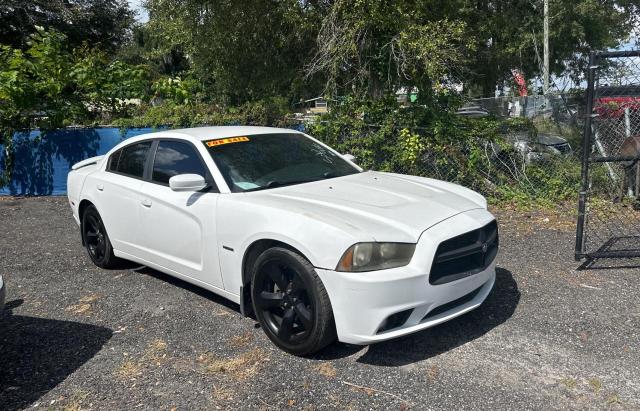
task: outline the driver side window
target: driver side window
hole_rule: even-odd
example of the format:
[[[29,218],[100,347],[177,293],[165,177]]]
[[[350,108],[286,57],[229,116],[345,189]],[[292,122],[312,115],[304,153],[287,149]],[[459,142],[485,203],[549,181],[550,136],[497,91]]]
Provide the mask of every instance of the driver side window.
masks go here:
[[[206,168],[197,152],[190,144],[177,141],[164,141],[160,140],[158,144],[153,163],[152,174],[152,181],[168,186],[170,177],[181,174],[197,174],[206,178],[207,174]]]

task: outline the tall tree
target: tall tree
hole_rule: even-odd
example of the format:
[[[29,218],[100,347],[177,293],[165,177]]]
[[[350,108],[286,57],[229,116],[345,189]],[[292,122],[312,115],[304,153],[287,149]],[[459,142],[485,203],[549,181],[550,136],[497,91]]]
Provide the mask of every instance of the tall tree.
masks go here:
[[[40,128],[41,132],[99,118],[103,114],[111,115],[126,108],[126,99],[143,97],[146,91],[146,70],[142,67],[133,67],[118,61],[111,61],[103,51],[90,49],[85,47],[71,51],[66,43],[66,35],[53,31],[47,31],[41,27],[36,27],[34,32],[29,38],[29,46],[24,50],[0,44],[0,141],[5,151],[3,172],[0,176],[0,187],[5,183],[11,172],[13,136],[16,131],[27,130],[34,126]]]
[[[324,17],[317,41],[317,52],[307,68],[307,74],[324,73],[327,80],[327,91],[334,94],[352,93],[377,98],[395,91],[402,86],[420,88],[424,93],[436,86],[454,82],[461,76],[460,69],[472,43],[466,37],[466,23],[453,13],[449,16],[434,11],[437,7],[434,1],[401,0],[397,1],[359,0],[339,0],[334,2],[328,14]]]
[[[194,74],[210,92],[233,104],[278,95],[288,96],[293,99],[310,93],[302,80],[302,66],[312,55],[317,28],[318,14],[322,9],[324,1],[276,0],[258,0],[247,2],[228,0],[148,0],[146,4],[150,17],[149,25],[154,35],[162,39],[160,51],[166,53],[171,50],[180,50],[189,56]]]
[[[330,86],[345,85],[362,89],[360,82],[368,83],[369,95],[382,88],[392,89],[401,85],[411,84],[419,86],[427,73],[433,77],[454,69],[472,94],[492,97],[497,87],[512,78],[511,69],[518,68],[529,78],[541,75],[543,0],[409,0],[387,1],[365,0],[333,0],[328,13],[324,16],[317,46],[319,51],[310,68],[311,72],[324,72],[328,77]],[[584,71],[589,50],[602,50],[618,46],[640,22],[640,0],[550,0],[551,72],[556,75],[569,74],[577,80]],[[407,75],[408,68],[415,73]]]
[[[53,29],[65,35],[70,46],[74,47],[86,43],[110,52],[115,50],[128,39],[130,29],[134,21],[135,13],[130,9],[126,0],[1,0],[0,5],[0,43],[22,49],[26,48],[29,37],[35,30],[34,26],[40,26],[46,29]]]
[[[477,52],[469,61],[467,83],[476,95],[493,97],[496,87],[511,79],[511,69],[518,68],[528,79],[542,74],[543,14],[543,0],[455,0],[445,3],[441,11],[449,15],[455,13],[467,23],[467,36],[474,39]],[[549,0],[550,14],[550,73],[557,75],[570,75],[578,82],[586,67],[589,51],[616,47],[628,39],[629,35],[640,22],[640,0]]]
[[[167,75],[173,77],[188,71],[190,64],[188,59],[184,52],[183,43],[174,41],[172,39],[166,38],[162,31],[154,33],[151,25],[145,24],[135,24],[132,29],[132,35],[130,40],[120,48],[117,54],[117,58],[129,64],[138,65],[143,64],[148,65],[151,71],[160,75]]]

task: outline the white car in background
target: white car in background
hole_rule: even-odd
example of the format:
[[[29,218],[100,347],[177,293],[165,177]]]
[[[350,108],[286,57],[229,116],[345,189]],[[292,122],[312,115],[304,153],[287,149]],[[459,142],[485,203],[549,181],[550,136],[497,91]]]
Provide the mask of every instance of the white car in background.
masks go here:
[[[281,348],[296,355],[312,354],[337,339],[346,343],[367,344],[402,336],[439,324],[478,307],[489,294],[495,279],[495,259],[498,249],[498,227],[482,195],[457,185],[426,178],[362,170],[351,160],[305,134],[287,129],[255,127],[207,127],[157,132],[128,139],[104,155],[75,164],[68,177],[68,198],[89,256],[98,267],[110,268],[120,258],[140,263],[202,287],[238,303],[243,314],[253,311],[268,337]]]

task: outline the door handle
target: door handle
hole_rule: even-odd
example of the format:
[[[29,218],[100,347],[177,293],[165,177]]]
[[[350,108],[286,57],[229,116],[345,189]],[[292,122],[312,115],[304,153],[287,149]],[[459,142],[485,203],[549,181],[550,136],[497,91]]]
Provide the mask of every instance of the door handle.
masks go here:
[[[152,205],[152,201],[147,199],[143,199],[145,200],[141,200],[143,201],[141,202],[144,207],[150,208]]]
[[[104,186],[102,184],[98,184],[97,187],[96,187],[98,191],[102,191],[104,190]]]

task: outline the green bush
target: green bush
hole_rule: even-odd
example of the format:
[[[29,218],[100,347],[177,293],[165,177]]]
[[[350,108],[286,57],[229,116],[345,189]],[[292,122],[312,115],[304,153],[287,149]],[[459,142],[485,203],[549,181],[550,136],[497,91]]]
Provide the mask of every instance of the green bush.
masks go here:
[[[198,81],[191,78],[187,78],[183,79],[179,77],[162,77],[151,83],[151,88],[154,98],[159,98],[179,104],[185,104],[192,103],[198,95],[202,93],[202,88]]]
[[[539,203],[549,205],[575,198],[580,185],[580,162],[574,157],[546,156],[540,161],[526,161],[522,153],[515,148],[509,135],[515,133],[534,136],[536,132],[534,125],[528,119],[465,118],[455,114],[455,103],[449,107],[435,104],[431,106],[417,105],[402,107],[392,98],[375,102],[367,101],[346,100],[316,122],[308,125],[308,132],[341,152],[353,154],[362,168],[431,177],[462,184],[485,194],[494,202],[513,202],[519,204]]]
[[[69,50],[67,39],[63,34],[36,26],[36,32],[32,34],[25,51],[0,44],[0,139],[5,151],[3,169],[0,178],[0,187],[10,180],[13,165],[13,136],[16,131],[24,131],[37,126],[43,136],[48,130],[78,124],[86,124],[98,121],[105,110],[111,115],[125,113],[128,99],[139,98],[145,93],[146,70],[117,61],[110,61],[103,52],[85,47],[81,49]]]
[[[214,104],[195,103],[179,104],[173,101],[165,101],[162,105],[154,106],[144,104],[136,108],[131,117],[116,119],[113,124],[124,129],[135,127],[167,127],[171,128],[200,126],[207,125],[247,125],[285,127],[293,125],[293,121],[287,119],[288,107],[283,99],[270,99],[244,104],[238,107],[224,108]]]

